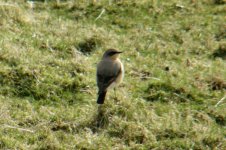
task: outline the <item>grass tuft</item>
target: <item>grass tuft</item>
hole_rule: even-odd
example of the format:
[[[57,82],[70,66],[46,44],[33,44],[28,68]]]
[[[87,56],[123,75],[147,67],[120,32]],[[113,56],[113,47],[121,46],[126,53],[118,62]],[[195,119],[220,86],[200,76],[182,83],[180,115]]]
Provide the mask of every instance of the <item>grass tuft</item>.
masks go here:
[[[219,48],[215,50],[214,54],[213,52],[213,57],[216,58],[223,58],[221,59],[226,60],[226,44],[222,43],[224,44],[220,44]]]
[[[77,47],[77,49],[83,53],[84,54],[89,54],[97,49],[97,47],[100,47],[101,45],[101,40],[96,37],[92,37],[87,39],[86,39],[82,42],[79,43]]]
[[[212,90],[225,90],[226,88],[226,83],[223,79],[218,77],[216,77],[212,78],[209,82],[211,83],[209,85]]]
[[[152,101],[171,102],[172,100],[175,102],[184,102],[195,101],[199,101],[200,103],[200,97],[199,99],[198,95],[194,95],[193,93],[186,91],[186,89],[178,87],[176,87],[173,85],[169,83],[157,82],[153,82],[148,85],[148,87],[145,92],[146,96],[144,98],[148,101]]]

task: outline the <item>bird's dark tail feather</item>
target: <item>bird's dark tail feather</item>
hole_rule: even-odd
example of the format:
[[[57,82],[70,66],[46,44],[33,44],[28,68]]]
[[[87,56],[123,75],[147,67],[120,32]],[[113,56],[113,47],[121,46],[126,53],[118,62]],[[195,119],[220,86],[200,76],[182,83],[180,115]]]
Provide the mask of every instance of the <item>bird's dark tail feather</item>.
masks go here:
[[[107,91],[102,91],[104,92],[99,92],[97,102],[99,104],[103,104],[104,102]]]

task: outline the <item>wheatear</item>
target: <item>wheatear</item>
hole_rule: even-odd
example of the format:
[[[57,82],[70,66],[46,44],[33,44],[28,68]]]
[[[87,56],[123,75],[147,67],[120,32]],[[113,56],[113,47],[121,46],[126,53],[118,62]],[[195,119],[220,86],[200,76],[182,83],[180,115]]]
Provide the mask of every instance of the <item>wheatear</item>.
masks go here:
[[[107,91],[109,88],[117,86],[123,79],[124,75],[124,68],[119,58],[119,54],[123,52],[118,51],[114,49],[108,49],[104,54],[102,58],[102,59],[97,66],[97,84],[99,89],[97,103],[99,104],[103,104],[104,102]]]

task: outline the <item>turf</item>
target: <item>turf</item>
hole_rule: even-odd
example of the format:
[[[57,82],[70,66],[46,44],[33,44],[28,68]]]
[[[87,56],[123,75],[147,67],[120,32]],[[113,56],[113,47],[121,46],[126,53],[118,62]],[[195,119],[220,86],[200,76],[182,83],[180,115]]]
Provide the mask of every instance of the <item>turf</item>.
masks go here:
[[[156,149],[160,150],[171,149],[197,149],[201,150],[212,149],[226,150],[226,61],[226,37],[225,0],[203,0],[199,1],[191,0],[182,1],[174,0],[165,1],[161,0],[142,0],[138,1],[120,0],[79,1],[71,0],[38,0],[34,1],[16,0],[2,0],[0,4],[0,117],[0,149],[104,149]],[[123,51],[121,59],[125,67],[125,77],[123,83],[117,88],[116,97],[113,90],[108,91],[106,101],[100,112],[96,103],[97,91],[95,77],[96,65],[102,56],[103,52],[110,47]]]

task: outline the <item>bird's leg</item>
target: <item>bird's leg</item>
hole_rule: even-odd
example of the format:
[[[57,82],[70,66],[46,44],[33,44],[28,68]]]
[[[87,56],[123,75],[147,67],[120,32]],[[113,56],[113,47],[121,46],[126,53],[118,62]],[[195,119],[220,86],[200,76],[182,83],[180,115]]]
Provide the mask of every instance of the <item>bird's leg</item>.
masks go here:
[[[98,114],[102,112],[102,105],[98,105]]]
[[[104,116],[103,111],[103,107],[102,109],[103,106],[102,105],[98,105],[98,109],[97,118],[97,125],[96,123],[97,127],[98,128],[103,126],[103,121],[102,123],[103,119],[103,114]]]

